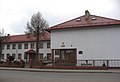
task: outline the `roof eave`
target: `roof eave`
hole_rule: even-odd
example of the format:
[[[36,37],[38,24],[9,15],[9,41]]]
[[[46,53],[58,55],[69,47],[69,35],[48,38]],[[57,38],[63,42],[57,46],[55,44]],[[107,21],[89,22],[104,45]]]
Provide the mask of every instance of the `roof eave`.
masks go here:
[[[120,25],[120,23],[116,23],[118,24],[106,24],[100,25],[96,25],[86,26],[88,25],[84,26],[73,27],[75,26],[71,27],[73,26],[70,27],[60,28],[52,28],[47,30],[51,31],[54,30],[67,29],[71,29],[76,28],[74,29],[81,28],[92,27],[105,26],[116,25]]]

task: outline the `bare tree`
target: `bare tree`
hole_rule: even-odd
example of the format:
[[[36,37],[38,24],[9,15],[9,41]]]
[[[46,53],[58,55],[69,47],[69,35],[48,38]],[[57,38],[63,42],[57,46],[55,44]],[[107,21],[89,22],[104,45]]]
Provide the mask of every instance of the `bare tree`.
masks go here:
[[[36,60],[38,61],[39,45],[40,40],[39,37],[40,35],[45,29],[46,28],[49,26],[45,19],[43,18],[41,13],[39,11],[37,14],[33,14],[33,16],[31,18],[30,22],[27,22],[27,28],[25,32],[26,34],[31,35],[31,34],[35,36],[36,38]]]
[[[2,53],[3,45],[4,45],[3,42],[4,41],[6,37],[4,33],[4,29],[0,30],[0,62],[1,60]]]

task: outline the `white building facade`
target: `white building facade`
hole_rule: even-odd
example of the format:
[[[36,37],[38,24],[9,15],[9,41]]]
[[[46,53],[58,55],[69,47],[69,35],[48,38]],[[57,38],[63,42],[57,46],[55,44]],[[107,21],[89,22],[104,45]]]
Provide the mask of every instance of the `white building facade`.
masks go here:
[[[78,61],[79,60],[120,60],[120,46],[119,41],[120,43],[120,36],[119,38],[120,32],[120,20],[116,20],[103,17],[87,14],[85,15],[74,19],[57,25],[52,27],[49,29],[51,32],[51,46],[54,63],[58,63],[59,61],[59,65],[80,65]],[[118,63],[120,66],[120,61]],[[85,63],[84,61],[83,63]],[[106,61],[105,63],[107,63]],[[103,64],[103,61],[102,62]]]
[[[86,28],[80,29],[82,28],[74,29],[68,29],[58,30],[60,31],[56,30],[53,30],[51,33],[51,48],[54,49],[76,49],[77,51],[77,60],[84,59],[120,59],[120,46],[119,41],[120,43],[120,36],[119,38],[120,32],[120,25],[116,26],[106,26],[99,28]],[[64,47],[60,46],[63,44],[61,43],[64,43]],[[83,53],[80,53],[81,52]]]
[[[26,35],[14,35],[16,36],[12,35],[14,36],[9,36],[8,40],[4,42],[4,44],[2,52],[2,61],[6,61],[7,59],[10,55],[14,57],[16,59],[14,60],[20,61],[21,59],[28,62],[29,60],[29,55],[26,55],[25,51],[26,52],[30,50],[36,51],[36,44],[35,39],[31,38],[32,37],[28,38],[27,39]],[[39,49],[39,53],[38,58],[39,58],[38,60],[46,58],[50,60],[51,60],[51,55],[50,40],[50,33],[47,32],[41,36],[40,39],[41,39],[40,42]]]

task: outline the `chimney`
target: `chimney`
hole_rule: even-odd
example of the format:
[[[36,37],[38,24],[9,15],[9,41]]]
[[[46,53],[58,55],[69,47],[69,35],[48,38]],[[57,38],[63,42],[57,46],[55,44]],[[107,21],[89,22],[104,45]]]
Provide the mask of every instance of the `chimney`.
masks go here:
[[[86,10],[85,13],[85,19],[88,20],[90,16],[90,14],[88,10]]]

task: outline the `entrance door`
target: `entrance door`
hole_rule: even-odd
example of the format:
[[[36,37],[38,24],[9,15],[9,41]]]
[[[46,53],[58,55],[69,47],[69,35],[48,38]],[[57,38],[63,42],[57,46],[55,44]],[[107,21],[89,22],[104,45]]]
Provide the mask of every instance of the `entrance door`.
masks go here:
[[[29,63],[32,58],[32,62],[35,63],[35,61],[36,55],[34,54],[29,54]]]
[[[75,66],[76,64],[76,49],[63,49],[59,51],[61,52],[60,55],[60,59],[61,65],[70,66]]]

